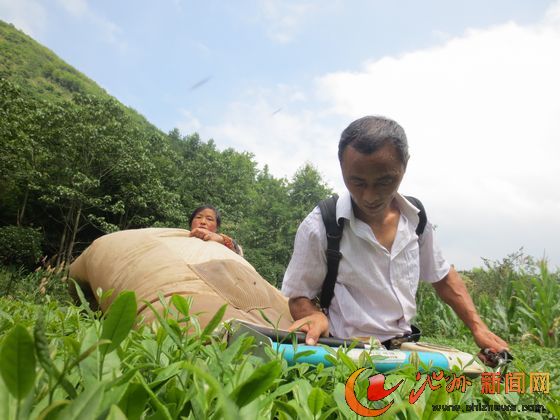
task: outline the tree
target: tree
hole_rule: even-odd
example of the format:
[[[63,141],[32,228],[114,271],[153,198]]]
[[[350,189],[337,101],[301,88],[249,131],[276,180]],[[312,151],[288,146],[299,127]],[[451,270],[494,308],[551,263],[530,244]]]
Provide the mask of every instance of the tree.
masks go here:
[[[53,145],[51,152],[55,157],[56,165],[51,165],[43,187],[40,201],[48,206],[49,216],[62,226],[58,251],[58,262],[67,262],[71,259],[78,234],[87,227],[94,230],[89,234],[95,236],[122,228],[145,227],[173,213],[179,213],[178,199],[165,186],[161,179],[164,171],[158,172],[151,155],[165,137],[154,138],[133,123],[120,105],[114,99],[101,99],[87,95],[76,95],[72,102],[48,108],[44,123],[48,128],[43,139]]]
[[[331,189],[326,185],[317,169],[308,162],[296,171],[289,185],[289,196],[292,212],[291,216],[294,223],[293,230],[295,234],[295,229],[310,211],[316,206],[318,202],[333,194]]]
[[[276,285],[280,283],[291,256],[296,231],[299,224],[318,202],[333,192],[324,184],[318,171],[311,165],[307,164],[298,170],[289,184],[285,179],[277,179],[270,175],[267,167],[258,175],[256,184],[248,202],[247,217],[240,222],[240,238],[246,250],[246,257],[268,281]]]
[[[263,277],[273,284],[277,284],[281,280],[290,255],[291,244],[287,229],[290,222],[290,211],[288,203],[288,194],[287,183],[285,179],[276,179],[269,173],[267,165],[257,176],[256,183],[247,200],[243,216],[239,222],[238,238],[244,248],[246,259],[252,264]]]
[[[48,157],[48,153],[43,144],[39,141],[40,127],[37,123],[37,117],[40,112],[35,101],[30,100],[23,97],[18,87],[4,79],[0,79],[0,144],[2,152],[0,156],[0,191],[3,197],[4,212],[15,214],[15,220],[5,221],[19,226],[23,225],[30,196],[38,188],[38,184],[43,175],[41,168]]]
[[[201,141],[197,133],[180,139],[177,138],[177,132],[171,132],[171,141],[179,156],[180,161],[179,168],[181,176],[179,187],[179,193],[181,197],[181,203],[188,213],[197,206],[203,204],[211,204],[220,209],[224,215],[225,227],[231,229],[235,232],[235,227],[244,214],[251,191],[254,187],[257,170],[252,154],[246,153],[240,153],[230,148],[221,152],[217,149],[212,139],[207,142]]]
[[[297,226],[318,201],[331,193],[316,169],[308,164],[299,169],[290,181],[273,177],[266,167],[260,172],[252,154],[231,149],[218,150],[213,140],[204,141],[196,134],[184,137],[175,129],[166,136],[149,124],[141,123],[114,99],[78,94],[67,100],[51,102],[24,96],[16,85],[0,79],[0,140],[3,152],[0,156],[0,192],[3,198],[0,208],[0,225],[15,225],[37,228],[44,233],[46,249],[51,255],[56,254],[58,263],[69,262],[75,253],[102,234],[116,230],[154,226],[186,226],[187,217],[194,207],[204,203],[213,204],[223,212],[223,231],[238,239],[245,251],[246,257],[264,277],[276,284],[280,281],[291,254],[293,241]]]

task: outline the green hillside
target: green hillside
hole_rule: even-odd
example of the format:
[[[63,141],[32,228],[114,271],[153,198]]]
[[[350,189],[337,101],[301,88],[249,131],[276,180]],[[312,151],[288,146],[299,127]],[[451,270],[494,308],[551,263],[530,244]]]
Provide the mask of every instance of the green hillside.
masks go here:
[[[318,201],[331,193],[314,167],[305,164],[290,180],[274,178],[266,169],[260,170],[251,153],[228,149],[221,151],[213,140],[204,141],[195,133],[185,136],[176,129],[167,134],[160,131],[139,114],[109,95],[93,81],[59,58],[51,51],[10,25],[0,21],[0,173],[0,266],[24,266],[33,270],[41,258],[44,265],[58,265],[70,262],[98,236],[119,230],[152,227],[187,227],[188,216],[193,209],[204,203],[218,207],[222,211],[224,233],[234,236],[243,247],[246,258],[266,278],[274,284],[281,279],[290,257],[296,229],[299,223]]]
[[[18,86],[24,95],[38,99],[57,102],[71,99],[73,94],[87,94],[102,98],[111,97],[108,93],[95,82],[82,73],[59,58],[56,54],[10,24],[0,20],[0,77],[5,79]],[[129,115],[138,122],[155,128],[142,116],[132,109],[121,104]]]

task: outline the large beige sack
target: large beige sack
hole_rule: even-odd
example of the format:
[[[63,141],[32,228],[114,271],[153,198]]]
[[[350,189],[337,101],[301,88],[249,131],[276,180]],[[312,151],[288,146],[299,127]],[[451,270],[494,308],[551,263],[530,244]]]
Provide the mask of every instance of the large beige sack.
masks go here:
[[[150,228],[122,231],[106,235],[94,241],[75,261],[70,268],[70,274],[86,292],[96,291],[100,287],[103,291],[114,290],[110,298],[100,304],[103,311],[121,291],[132,291],[136,293],[139,311],[145,322],[150,322],[156,317],[146,303],[151,302],[160,312],[163,308],[159,301],[159,293],[168,299],[175,294],[193,297],[192,314],[198,313],[200,325],[205,326],[220,307],[227,302],[228,306],[224,319],[235,318],[259,324],[266,325],[258,310],[263,311],[270,320],[278,324],[279,328],[287,328],[292,322],[286,299],[279,291],[262,278],[246,260],[221,244],[189,237],[187,229]]]

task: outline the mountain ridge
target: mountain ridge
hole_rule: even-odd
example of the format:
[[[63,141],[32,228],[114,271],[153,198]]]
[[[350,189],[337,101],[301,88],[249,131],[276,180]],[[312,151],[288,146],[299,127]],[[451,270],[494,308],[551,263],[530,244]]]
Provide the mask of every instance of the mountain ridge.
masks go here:
[[[163,133],[136,110],[127,106],[109,93],[86,75],[62,59],[52,51],[10,23],[0,20],[0,77],[5,79],[18,86],[23,94],[32,98],[55,102],[70,100],[73,94],[87,94],[102,98],[110,98],[118,102],[132,119],[145,127],[149,127],[161,133]]]

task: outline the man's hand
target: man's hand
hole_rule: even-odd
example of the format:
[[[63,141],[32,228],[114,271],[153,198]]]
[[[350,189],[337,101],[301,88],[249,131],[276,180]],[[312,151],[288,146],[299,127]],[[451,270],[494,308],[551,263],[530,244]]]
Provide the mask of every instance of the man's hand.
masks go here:
[[[214,241],[223,244],[224,240],[222,236],[216,233],[204,228],[196,228],[192,230],[191,230],[189,234],[190,237],[196,237],[205,241]]]
[[[489,349],[494,352],[499,352],[503,350],[509,350],[508,344],[501,338],[495,334],[491,332],[488,328],[483,328],[477,331],[478,330],[473,331],[473,337],[477,345],[482,349]]]
[[[440,297],[448,304],[471,331],[476,344],[483,350],[488,349],[495,353],[509,349],[508,343],[493,333],[489,329],[480,317],[468,292],[459,274],[452,267],[446,277],[437,283],[433,283],[434,288]],[[489,362],[482,352],[478,357],[485,363]]]
[[[289,331],[299,330],[306,333],[306,344],[315,346],[320,336],[327,336],[329,329],[329,322],[327,316],[317,308],[311,300],[305,297],[289,298],[289,306],[291,314],[295,322],[290,326]]]
[[[485,353],[484,350],[488,349],[493,353],[498,353],[504,350],[508,351],[509,349],[507,342],[506,342],[498,336],[490,331],[487,327],[477,330],[473,330],[473,337],[476,343],[482,351],[478,354],[479,360],[480,358],[485,365],[492,367],[496,367],[496,363],[491,360]]]
[[[329,324],[328,320],[325,314],[322,312],[317,311],[310,315],[300,319],[295,322],[289,327],[289,331],[301,331],[306,333],[306,345],[316,345],[320,336],[328,336]]]

